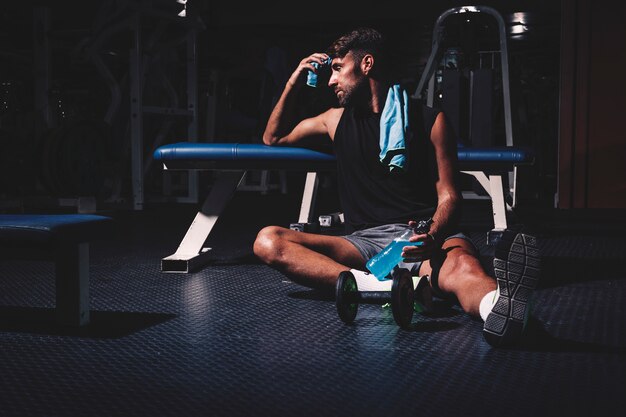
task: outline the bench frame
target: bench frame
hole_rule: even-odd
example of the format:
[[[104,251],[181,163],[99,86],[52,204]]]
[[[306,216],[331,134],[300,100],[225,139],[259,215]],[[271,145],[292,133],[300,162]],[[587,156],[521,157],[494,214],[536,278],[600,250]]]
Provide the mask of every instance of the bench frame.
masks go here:
[[[211,248],[204,247],[204,244],[220,216],[242,183],[249,170],[220,170],[212,186],[210,191],[190,225],[175,253],[161,260],[161,271],[166,272],[186,273],[194,271],[207,263]],[[306,176],[298,222],[303,223],[313,223],[313,214],[319,180],[317,171],[308,171]],[[163,168],[167,170],[167,164]]]
[[[78,244],[63,245],[55,251],[55,275],[56,297],[56,319],[59,324],[74,326],[82,326],[90,323],[89,280],[89,271],[90,267],[89,254],[89,243],[83,242]]]
[[[236,160],[226,161],[222,160],[172,159],[162,158],[163,170],[210,170],[218,172],[212,187],[175,252],[161,260],[161,272],[189,273],[208,263],[210,251],[204,244],[224,209],[242,183],[247,172],[251,170],[268,169],[280,170],[285,169],[307,171],[298,220],[298,223],[312,223],[318,185],[318,173],[335,169],[334,162],[330,165],[327,161],[313,162],[309,161],[297,163],[290,161],[279,163],[272,161],[252,160],[244,161]],[[516,163],[495,160],[487,163],[478,162],[466,163],[460,160],[461,172],[474,177],[485,190],[492,202],[494,227],[487,233],[487,243],[493,245],[508,227],[506,212],[512,208],[505,200],[505,182],[503,178]],[[529,164],[533,161],[519,162]]]
[[[7,259],[23,261],[30,260],[39,260],[54,262],[56,308],[55,309],[55,319],[58,324],[66,326],[84,326],[90,322],[89,283],[89,242],[71,243],[54,245],[54,247],[37,245],[30,247],[17,247],[5,245],[0,245],[2,252],[0,259]]]
[[[47,222],[37,217],[29,224],[29,214],[19,215],[20,220],[15,223],[3,219],[2,227],[8,233],[0,241],[0,259],[23,261],[33,260],[53,262],[55,278],[55,320],[58,325],[75,327],[87,325],[90,321],[90,311],[89,274],[90,270],[89,241],[98,238],[101,232],[108,233],[103,226],[95,226],[95,224],[108,224],[112,219],[103,216],[81,215],[70,215],[71,219],[59,219],[58,215],[45,215],[51,219]],[[81,227],[82,222],[90,228],[78,233],[77,228]],[[86,236],[86,234],[98,230],[97,236]],[[67,234],[61,228],[69,227],[73,230]]]

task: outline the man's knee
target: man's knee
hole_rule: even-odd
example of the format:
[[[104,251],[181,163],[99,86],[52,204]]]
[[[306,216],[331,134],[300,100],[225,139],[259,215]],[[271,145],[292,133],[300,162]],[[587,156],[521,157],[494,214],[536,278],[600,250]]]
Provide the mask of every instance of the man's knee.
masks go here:
[[[281,256],[283,244],[283,236],[285,229],[278,226],[267,226],[259,231],[253,245],[253,251],[256,256],[264,262],[270,264],[275,263]]]
[[[472,251],[462,247],[451,247],[443,250],[430,260],[430,265],[432,269],[431,276],[432,282],[436,285],[438,290],[445,292],[454,292],[453,289],[465,282],[469,282],[476,278],[482,278],[484,274],[480,261]]]
[[[475,271],[479,264],[478,258],[470,251],[462,248],[458,248],[453,253],[446,257],[450,267],[450,273],[456,275],[465,276],[473,271]]]

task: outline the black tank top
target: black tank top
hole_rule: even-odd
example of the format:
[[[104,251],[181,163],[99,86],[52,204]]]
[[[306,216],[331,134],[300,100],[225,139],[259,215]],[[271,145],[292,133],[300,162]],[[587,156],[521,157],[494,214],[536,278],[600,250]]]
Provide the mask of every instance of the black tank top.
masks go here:
[[[406,223],[410,220],[431,216],[435,210],[437,199],[435,186],[436,170],[433,145],[429,139],[432,126],[439,111],[427,107],[417,102],[412,102],[409,122],[414,134],[407,144],[407,165],[405,170],[389,172],[389,167],[379,161],[380,114],[360,111],[351,107],[345,108],[337,127],[333,143],[334,150],[337,160],[339,197],[348,233],[353,231],[390,223]]]

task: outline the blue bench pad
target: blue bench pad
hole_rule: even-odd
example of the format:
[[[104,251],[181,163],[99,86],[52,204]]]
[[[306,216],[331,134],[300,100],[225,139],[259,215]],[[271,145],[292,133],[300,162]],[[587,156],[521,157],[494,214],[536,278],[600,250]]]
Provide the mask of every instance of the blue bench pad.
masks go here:
[[[155,160],[163,162],[170,169],[191,169],[195,168],[220,169],[234,168],[239,169],[262,169],[281,168],[298,170],[319,169],[335,169],[335,159],[334,155],[310,149],[298,147],[270,146],[261,144],[219,143],[206,143],[182,142],[162,146],[156,149],[153,156]]]
[[[335,159],[334,155],[314,150],[299,147],[271,146],[261,144],[180,142],[161,146],[155,150],[153,156],[156,161],[163,162],[169,169],[210,168],[218,169],[223,168],[257,168],[261,169],[278,168],[306,169],[315,168],[333,167]],[[508,167],[517,164],[529,164],[534,162],[534,153],[529,149],[518,147],[490,147],[480,148],[458,147],[458,158],[462,169],[485,169],[489,167]]]
[[[83,214],[9,214],[0,216],[0,245],[29,244],[74,243],[86,242],[106,236],[111,230],[112,219],[106,216]]]

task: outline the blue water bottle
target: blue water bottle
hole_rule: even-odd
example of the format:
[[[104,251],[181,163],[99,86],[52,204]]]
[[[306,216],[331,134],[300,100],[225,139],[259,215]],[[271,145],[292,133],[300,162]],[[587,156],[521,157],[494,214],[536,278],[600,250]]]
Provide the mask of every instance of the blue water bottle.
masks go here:
[[[410,242],[409,238],[415,234],[423,234],[428,232],[432,223],[432,219],[420,221],[414,228],[408,229],[393,239],[394,240],[380,252],[369,260],[366,264],[367,269],[380,281],[386,280],[389,274],[398,263],[402,261],[402,251],[405,246],[421,246],[423,242]]]
[[[311,87],[316,87],[317,85],[318,76],[316,72],[309,70],[308,72],[306,84]],[[331,64],[332,60],[330,57],[328,58],[322,62],[322,66],[329,65]],[[317,69],[319,68],[319,64],[316,62],[312,62],[312,65]]]

